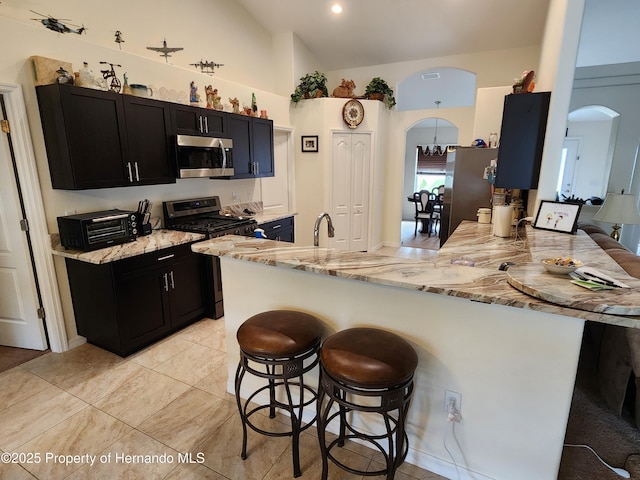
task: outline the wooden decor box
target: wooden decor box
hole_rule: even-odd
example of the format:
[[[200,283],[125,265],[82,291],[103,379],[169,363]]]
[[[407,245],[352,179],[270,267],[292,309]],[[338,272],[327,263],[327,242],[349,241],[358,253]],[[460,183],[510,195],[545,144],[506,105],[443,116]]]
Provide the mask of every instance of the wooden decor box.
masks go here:
[[[73,75],[72,63],[63,61],[40,56],[32,56],[28,58],[31,65],[34,77],[34,82],[35,86],[46,85],[55,83],[58,76],[57,72],[61,67],[71,75]]]

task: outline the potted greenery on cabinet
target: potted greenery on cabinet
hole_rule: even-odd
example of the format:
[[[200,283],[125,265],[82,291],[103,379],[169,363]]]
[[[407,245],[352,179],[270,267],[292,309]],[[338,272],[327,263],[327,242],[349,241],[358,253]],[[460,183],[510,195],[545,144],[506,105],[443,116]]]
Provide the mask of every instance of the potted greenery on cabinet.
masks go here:
[[[317,71],[310,73],[300,78],[300,83],[296,88],[293,94],[291,94],[291,100],[295,103],[304,98],[309,98],[328,97],[328,91],[326,85],[327,79],[324,73]]]
[[[386,106],[390,109],[396,104],[393,91],[384,80],[379,77],[374,77],[367,86],[365,90],[365,96],[369,99],[377,99],[381,101],[385,102]]]

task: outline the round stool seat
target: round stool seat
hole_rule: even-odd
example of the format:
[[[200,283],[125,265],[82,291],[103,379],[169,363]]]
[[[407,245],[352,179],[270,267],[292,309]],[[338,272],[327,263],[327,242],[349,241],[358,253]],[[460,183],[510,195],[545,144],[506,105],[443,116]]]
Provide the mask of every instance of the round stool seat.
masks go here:
[[[356,387],[371,388],[388,388],[405,382],[412,377],[418,363],[418,358],[416,353],[409,343],[397,335],[382,330],[371,328],[353,328],[341,331],[331,336],[324,342],[320,354],[321,361],[325,371],[337,380]]]
[[[257,314],[246,320],[237,331],[237,339],[241,349],[252,355],[271,358],[294,357],[299,354],[306,352],[321,338],[323,329],[321,322],[314,316],[300,312],[285,310],[275,310]]]

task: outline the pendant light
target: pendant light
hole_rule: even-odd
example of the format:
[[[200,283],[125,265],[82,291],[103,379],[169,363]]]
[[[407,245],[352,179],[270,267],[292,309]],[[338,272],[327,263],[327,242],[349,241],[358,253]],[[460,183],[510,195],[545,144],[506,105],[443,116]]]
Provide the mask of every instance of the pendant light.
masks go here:
[[[434,137],[433,144],[433,149],[432,153],[435,154],[442,155],[442,150],[440,146],[438,145],[437,140],[438,122],[438,118],[436,115],[436,121]],[[441,102],[442,101],[436,100],[435,102],[437,110],[439,110],[439,106]]]

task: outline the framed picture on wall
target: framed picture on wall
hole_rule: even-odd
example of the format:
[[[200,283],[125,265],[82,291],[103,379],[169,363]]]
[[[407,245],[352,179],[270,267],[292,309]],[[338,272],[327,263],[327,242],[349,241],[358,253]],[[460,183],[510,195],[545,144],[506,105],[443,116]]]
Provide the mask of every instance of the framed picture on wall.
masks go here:
[[[301,138],[302,152],[318,152],[318,136],[302,136]]]
[[[577,222],[582,205],[569,203],[550,201],[541,201],[541,202],[533,227],[540,229],[566,233],[575,233],[577,229]]]

